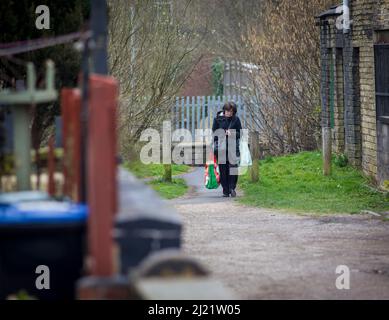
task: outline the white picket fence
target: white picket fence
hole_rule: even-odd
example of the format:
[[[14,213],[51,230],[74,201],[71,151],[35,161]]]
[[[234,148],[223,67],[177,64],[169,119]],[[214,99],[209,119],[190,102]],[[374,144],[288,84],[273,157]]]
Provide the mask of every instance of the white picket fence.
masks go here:
[[[173,119],[176,129],[188,129],[194,138],[196,129],[208,129],[212,128],[213,120],[218,112],[222,110],[224,104],[228,101],[234,101],[237,105],[238,111],[238,115],[241,121],[243,129],[247,127],[248,117],[248,112],[245,104],[241,96],[200,96],[192,97],[186,96],[188,97],[177,97],[174,107],[173,114]]]

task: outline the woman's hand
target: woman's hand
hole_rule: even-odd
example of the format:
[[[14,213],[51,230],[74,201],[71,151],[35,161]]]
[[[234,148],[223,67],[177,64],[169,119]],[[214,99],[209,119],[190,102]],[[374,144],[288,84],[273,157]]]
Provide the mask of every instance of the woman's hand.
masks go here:
[[[226,136],[230,136],[231,134],[230,130],[226,130]]]

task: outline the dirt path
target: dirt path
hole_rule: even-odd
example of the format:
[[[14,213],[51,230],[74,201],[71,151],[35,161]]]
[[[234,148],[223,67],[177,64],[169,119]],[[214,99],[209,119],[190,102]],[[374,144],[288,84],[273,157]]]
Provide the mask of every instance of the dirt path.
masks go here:
[[[214,275],[235,292],[238,298],[249,299],[389,299],[389,222],[384,222],[369,215],[336,215],[316,217],[288,214],[270,210],[244,206],[231,199],[221,198],[221,190],[210,191],[203,188],[203,169],[200,168],[184,176],[191,188],[187,196],[170,202],[184,218],[184,250],[189,254],[199,259]],[[350,290],[338,290],[334,284],[338,276],[335,271],[338,265],[347,265],[350,270]]]

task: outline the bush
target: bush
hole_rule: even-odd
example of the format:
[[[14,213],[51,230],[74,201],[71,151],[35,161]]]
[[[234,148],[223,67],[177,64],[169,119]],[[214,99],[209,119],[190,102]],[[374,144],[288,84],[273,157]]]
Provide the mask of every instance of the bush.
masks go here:
[[[346,155],[344,154],[337,154],[334,159],[334,164],[339,167],[342,168],[347,166],[348,164],[348,159]]]
[[[261,161],[264,163],[273,163],[274,161],[273,157],[272,156],[268,156],[266,157]]]

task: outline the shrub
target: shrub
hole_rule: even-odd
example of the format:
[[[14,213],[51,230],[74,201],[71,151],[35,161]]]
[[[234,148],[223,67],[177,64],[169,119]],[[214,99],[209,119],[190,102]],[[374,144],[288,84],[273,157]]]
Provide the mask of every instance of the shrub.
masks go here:
[[[336,166],[341,167],[339,168],[346,167],[348,164],[348,159],[346,155],[344,154],[337,154],[334,159],[334,162]]]

